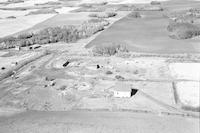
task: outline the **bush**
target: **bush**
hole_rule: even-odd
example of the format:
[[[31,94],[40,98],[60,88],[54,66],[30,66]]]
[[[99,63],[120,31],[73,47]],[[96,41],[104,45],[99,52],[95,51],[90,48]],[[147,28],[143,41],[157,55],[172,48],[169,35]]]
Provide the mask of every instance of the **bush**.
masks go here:
[[[151,3],[149,4],[154,5],[158,5],[162,4],[158,1],[151,1]]]
[[[81,35],[83,38],[88,37],[100,31],[104,30],[104,27],[110,24],[109,23],[107,20],[101,19],[92,19],[82,24],[79,29],[80,29],[79,32],[82,33]]]
[[[19,37],[16,38],[21,39],[27,39],[32,37],[33,35],[33,33],[23,33],[17,36]]]
[[[88,8],[94,7],[91,5],[93,4],[86,3],[78,5],[81,7]]]
[[[96,7],[90,6],[92,7],[82,7],[78,9],[71,11],[74,12],[103,12],[107,9],[104,7]]]
[[[113,12],[107,12],[105,13],[97,13],[99,14],[95,13],[89,14],[89,17],[93,17],[102,18],[106,18],[113,17],[117,15],[117,13]]]
[[[182,107],[181,108],[188,111],[199,112],[200,112],[200,107],[194,107],[182,105]]]
[[[94,54],[101,55],[107,55],[109,56],[114,55],[119,52],[128,52],[128,50],[127,45],[123,44],[125,45],[113,43],[103,43],[105,44],[98,45],[94,47],[92,51]]]
[[[120,5],[120,7],[116,10],[121,11],[133,11],[137,8],[133,5]]]
[[[44,14],[55,14],[59,13],[54,10],[56,9],[40,9],[36,11],[32,11],[30,12],[25,16],[29,15],[33,15]]]
[[[100,31],[104,30],[104,25],[100,23],[86,23],[82,24],[79,28],[79,32],[84,33],[80,36],[83,38],[88,37]]]
[[[193,17],[196,18],[200,18],[200,8],[193,8],[191,9],[187,12],[187,13]]]
[[[97,18],[97,20],[95,17],[94,19],[90,19],[86,22],[91,23],[101,23],[106,26],[107,25],[110,23],[106,20],[101,18]]]
[[[90,16],[88,17],[98,17],[97,13],[92,13],[88,15]]]
[[[5,37],[1,39],[0,40],[0,48],[3,49],[14,48],[16,44],[15,44],[17,40],[17,38],[10,36],[9,37]]]
[[[158,6],[143,6],[145,7],[136,8],[135,11],[163,11],[164,9],[162,7]]]
[[[107,17],[113,17],[117,15],[117,13],[115,12],[107,12],[106,15],[107,13]]]
[[[116,79],[122,81],[126,79],[124,77],[120,75],[116,75],[115,77]]]
[[[14,16],[9,16],[5,18],[9,19],[16,19],[16,17]]]
[[[198,36],[200,35],[200,27],[196,25],[189,23],[179,23],[173,22],[169,24],[167,28],[167,29],[170,33],[170,37],[176,39],[188,39],[193,37]]]
[[[107,5],[109,3],[107,2],[102,2],[97,4],[101,5]]]
[[[47,1],[49,2],[38,4],[37,3],[33,5],[38,6],[44,6],[45,5],[46,6],[51,5],[52,6],[61,5],[63,3],[51,1]]]
[[[133,18],[141,18],[141,16],[139,12],[136,12],[135,11],[131,12],[129,15],[128,13],[128,17]]]
[[[188,10],[190,11],[189,12],[195,13],[199,13],[200,12],[200,8],[192,8]]]
[[[108,2],[101,2],[99,3],[86,3],[79,5],[82,7],[88,7],[91,8],[89,7],[99,6],[103,6],[108,4]]]
[[[8,0],[9,3],[20,3],[24,2],[24,0]]]
[[[114,73],[110,71],[106,71],[107,76],[108,75],[112,74]]]

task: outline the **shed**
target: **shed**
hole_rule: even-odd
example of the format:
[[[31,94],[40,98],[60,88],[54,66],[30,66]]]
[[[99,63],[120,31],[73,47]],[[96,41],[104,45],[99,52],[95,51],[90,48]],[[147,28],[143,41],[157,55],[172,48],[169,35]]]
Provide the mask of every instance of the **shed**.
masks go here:
[[[20,46],[15,46],[15,50],[19,50],[17,51],[21,50],[21,47]]]
[[[41,47],[41,45],[37,44],[33,45],[28,48],[31,50],[37,49]]]
[[[133,87],[129,84],[123,83],[119,82],[121,83],[116,83],[113,89],[113,94],[114,92],[113,96],[116,97],[123,98],[127,97],[131,97],[137,93],[138,89],[132,88]]]
[[[18,62],[11,62],[11,66],[17,66],[18,64]]]

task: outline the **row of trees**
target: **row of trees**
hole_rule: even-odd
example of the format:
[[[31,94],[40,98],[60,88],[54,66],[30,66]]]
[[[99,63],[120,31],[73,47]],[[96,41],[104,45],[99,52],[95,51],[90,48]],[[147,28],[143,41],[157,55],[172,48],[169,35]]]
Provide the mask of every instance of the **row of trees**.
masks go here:
[[[117,13],[113,12],[105,12],[101,13],[93,13],[89,14],[89,17],[102,18],[108,18],[113,17],[117,15]]]
[[[3,38],[0,39],[0,49],[5,49],[12,48],[16,46],[25,47],[25,46],[29,46],[35,44],[44,44],[60,42],[60,41],[69,43],[70,42],[74,42],[80,39],[88,37],[104,29],[104,26],[108,25],[109,23],[108,21],[101,19],[93,19],[83,23],[82,25],[76,26],[72,26],[56,27],[52,27],[44,29],[36,33],[24,33],[17,36],[18,37],[11,36]]]
[[[128,45],[120,42],[108,42],[106,43],[102,43],[101,45],[97,45],[94,47],[93,47],[92,51],[94,55],[98,55],[102,56],[106,55],[107,56],[111,56],[116,54],[120,52],[129,52],[128,47]]]

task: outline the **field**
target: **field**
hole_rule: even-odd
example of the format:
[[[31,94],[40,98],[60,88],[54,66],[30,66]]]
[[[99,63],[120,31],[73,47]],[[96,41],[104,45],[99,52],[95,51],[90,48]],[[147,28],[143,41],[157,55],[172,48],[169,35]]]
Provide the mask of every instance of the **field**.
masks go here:
[[[73,25],[79,25],[83,23],[84,21],[88,20],[88,13],[68,13],[66,14],[59,14],[52,17],[42,22],[37,24],[30,28],[23,31],[21,31],[15,34],[17,34],[24,33],[32,31],[38,31],[42,29],[44,29],[50,27],[62,26]]]
[[[15,35],[24,31],[28,31],[28,29],[35,29],[39,30],[38,27],[44,27],[42,28],[49,27],[50,27],[56,24],[54,23],[60,22],[60,24],[56,25],[56,26],[72,24],[72,23],[76,21],[70,22],[67,21],[71,21],[67,18],[71,18],[74,15],[66,14],[78,7],[70,7],[66,4],[71,2],[65,2],[61,4],[65,5],[62,7],[58,5],[54,4],[49,4],[47,0],[40,2],[42,1],[35,1],[29,0],[24,2],[20,3],[9,4],[5,6],[1,5],[0,8],[0,29],[1,29],[0,33],[0,37],[5,37],[11,35]],[[44,15],[44,10],[53,9],[55,8],[55,11],[58,12],[57,17],[56,14],[51,12],[46,12]],[[33,14],[27,15],[32,12],[37,12],[37,14]],[[11,16],[15,18],[13,19],[9,19],[6,17],[11,17]],[[35,5],[38,4],[42,4],[42,3],[45,5]],[[76,18],[80,15],[76,14]],[[54,15],[55,17],[55,20],[54,18],[53,19]],[[65,18],[66,18],[68,19],[66,21]],[[80,21],[84,21],[84,19]],[[51,22],[53,20],[55,21]]]
[[[45,133],[52,133],[56,132],[61,133],[87,133],[117,133],[127,133],[131,132],[152,133],[158,132],[169,133],[199,133],[200,130],[199,125],[199,106],[200,53],[199,34],[200,36],[200,17],[199,1],[192,1],[182,0],[152,2],[149,0],[131,0],[118,1],[118,0],[94,2],[90,0],[51,0],[39,1],[28,0],[24,1],[0,1],[0,48],[0,133],[30,132]]]
[[[199,120],[184,119],[177,117],[167,117],[163,116],[162,119],[158,116],[152,115],[139,114],[123,112],[107,112],[101,111],[93,112],[81,111],[83,112],[77,111],[72,111],[68,112],[28,112],[22,115],[18,115],[14,117],[6,119],[1,119],[0,122],[1,131],[9,133],[16,132],[46,132],[53,133],[55,132],[60,133],[67,132],[71,133],[84,132],[91,132],[95,133],[99,132],[106,133],[115,132],[122,133],[126,132],[127,133],[138,132],[147,133],[145,132],[153,133],[158,132],[162,130],[163,133],[168,133],[170,130],[173,133],[180,132],[191,133],[189,132],[198,133],[199,131],[198,126]],[[12,121],[16,121],[16,124],[12,124],[11,125]],[[50,120],[52,122],[46,122]],[[152,121],[156,121],[153,124]],[[39,128],[37,128],[39,124]]]
[[[3,20],[5,19],[0,20],[0,29],[1,29],[0,33],[1,33],[0,37],[4,37],[18,32],[22,30],[24,30],[35,25],[36,24],[49,18],[55,15],[49,14],[47,15],[42,15],[32,16],[20,17],[16,19],[11,19]],[[34,22],[33,20],[34,18]]]
[[[142,16],[145,16],[142,18],[132,18],[126,17],[120,20],[114,24],[86,46],[87,48],[109,42],[124,43],[128,45],[130,49],[130,51],[137,52],[159,53],[161,54],[186,53],[199,53],[200,51],[200,47],[199,40],[198,38],[194,39],[186,40],[177,40],[170,38],[167,31],[168,19],[163,17],[163,12],[157,12],[154,11],[150,12],[141,12]]]

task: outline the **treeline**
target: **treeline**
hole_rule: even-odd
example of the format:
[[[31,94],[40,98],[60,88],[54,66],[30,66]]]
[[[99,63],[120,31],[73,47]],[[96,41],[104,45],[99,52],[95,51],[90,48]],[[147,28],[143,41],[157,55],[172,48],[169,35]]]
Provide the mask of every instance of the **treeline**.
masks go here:
[[[111,56],[116,54],[120,52],[126,53],[124,52],[129,52],[128,48],[129,49],[127,44],[126,44],[119,42],[115,43],[117,42],[109,42],[107,43],[102,43],[101,45],[97,45],[94,47],[93,47],[92,51],[94,55],[105,56]]]
[[[89,14],[89,17],[100,18],[107,18],[114,17],[118,14],[115,12],[104,12],[102,13],[93,13]]]
[[[109,24],[109,22],[103,19],[92,19],[78,26],[72,26],[56,27],[52,27],[44,29],[36,33],[24,33],[17,36],[16,37],[14,36],[5,37],[0,39],[0,49],[4,49],[13,48],[17,46],[22,47],[31,46],[29,45],[38,44],[44,44],[60,42],[60,41],[69,43],[70,42],[74,42],[80,39],[84,38],[89,37],[94,34],[105,29],[103,28]]]
[[[47,8],[48,9],[40,9],[36,11],[32,11],[27,14],[26,15],[26,16],[31,15],[45,14],[57,14],[58,13],[55,9],[51,9]]]

